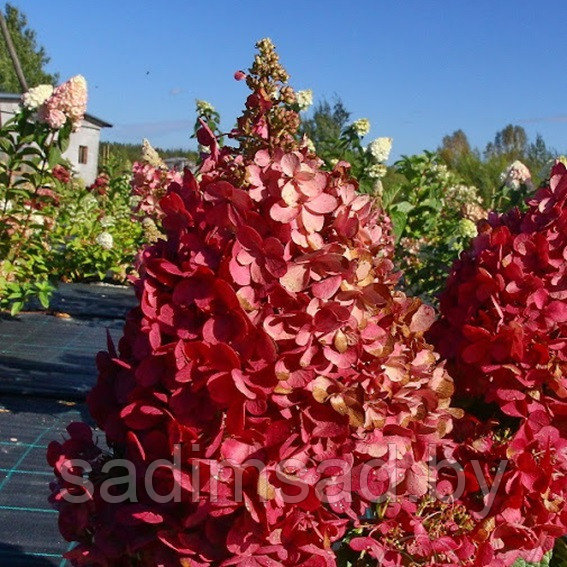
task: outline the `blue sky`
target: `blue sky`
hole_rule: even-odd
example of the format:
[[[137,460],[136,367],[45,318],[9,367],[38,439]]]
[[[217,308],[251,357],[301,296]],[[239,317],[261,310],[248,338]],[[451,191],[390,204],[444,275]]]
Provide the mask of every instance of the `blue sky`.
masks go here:
[[[288,1],[282,2],[234,0],[184,1],[103,0],[80,2],[69,0],[12,0],[26,15],[52,60],[48,69],[59,72],[62,79],[81,72],[89,83],[89,111],[116,125],[105,132],[102,139],[137,143],[145,136],[157,147],[192,147],[189,135],[194,119],[194,98],[208,99],[220,112],[227,130],[241,110],[246,92],[245,85],[231,78],[235,70],[250,66],[256,40],[271,36],[296,89],[312,88],[316,98],[340,96],[354,119],[367,116],[373,125],[368,140],[380,136],[394,137],[393,158],[437,147],[444,135],[462,127],[473,145],[482,147],[507,123],[521,124],[532,139],[539,131],[550,146],[567,153],[567,0],[475,0],[414,0]]]

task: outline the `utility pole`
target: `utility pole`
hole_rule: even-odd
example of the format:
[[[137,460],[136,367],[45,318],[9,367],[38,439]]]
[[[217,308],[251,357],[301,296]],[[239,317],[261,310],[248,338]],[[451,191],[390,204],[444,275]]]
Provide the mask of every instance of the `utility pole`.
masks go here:
[[[14,66],[15,71],[21,86],[22,92],[26,92],[28,89],[27,83],[17,54],[13,44],[11,36],[8,29],[4,15],[2,10],[0,10],[0,27],[8,49],[11,58]]]

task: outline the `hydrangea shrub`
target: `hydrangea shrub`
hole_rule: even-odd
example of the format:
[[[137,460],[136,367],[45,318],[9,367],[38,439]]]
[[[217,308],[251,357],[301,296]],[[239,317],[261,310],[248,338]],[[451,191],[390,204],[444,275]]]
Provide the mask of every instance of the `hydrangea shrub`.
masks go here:
[[[57,473],[50,498],[59,511],[59,526],[64,537],[78,544],[66,555],[74,565],[155,565],[336,566],[336,548],[349,529],[358,529],[360,517],[374,518],[388,536],[383,545],[400,558],[394,527],[409,524],[418,512],[413,496],[423,503],[428,491],[430,452],[439,450],[459,411],[449,407],[453,384],[424,335],[434,318],[433,309],[395,289],[399,277],[392,264],[393,242],[389,220],[369,196],[360,195],[346,161],[325,172],[321,161],[298,137],[297,98],[269,40],[263,40],[250,73],[236,73],[252,89],[237,127],[229,135],[239,146],[222,146],[204,123],[198,132],[198,141],[209,150],[196,177],[187,170],[182,179],[172,180],[159,203],[165,237],[142,251],[136,288],[139,305],[130,312],[117,351],[113,345],[98,355],[99,380],[87,399],[91,414],[105,435],[108,451],[95,443],[89,426],[75,423],[68,426],[69,440],[50,443],[47,459]],[[113,502],[101,491],[105,480],[119,481],[124,472],[105,466],[117,456],[132,463],[137,499]],[[162,496],[179,489],[178,501],[158,501],[142,480],[157,460],[178,458],[179,469],[162,468],[155,471],[153,489]],[[393,482],[384,472],[370,477],[370,493],[361,481],[372,459],[394,460],[398,470]],[[79,487],[66,476],[71,458],[83,460],[71,470],[91,483]],[[384,500],[378,513],[374,500],[395,488],[397,498]],[[364,557],[366,548],[353,540],[352,550]],[[346,477],[353,479],[352,490],[341,490]]]
[[[397,173],[402,175],[401,180],[386,186],[383,197],[384,206],[392,219],[397,240],[396,258],[404,273],[404,284],[406,289],[430,302],[434,303],[446,279],[451,265],[477,232],[476,223],[487,215],[476,187],[464,185],[458,176],[441,163],[438,155],[429,151],[419,155],[402,157],[395,165]]]
[[[54,225],[49,237],[49,242],[51,247],[50,266],[54,277],[65,282],[111,281],[117,283],[124,283],[133,269],[133,263],[144,240],[143,229],[138,219],[132,219],[130,200],[131,195],[130,182],[131,174],[110,159],[92,185],[85,187],[81,180],[59,172],[59,176],[67,181],[61,181],[59,189],[60,200]]]
[[[548,184],[538,190],[524,214],[515,209],[503,215],[492,214],[480,227],[480,233],[455,265],[441,299],[441,318],[435,325],[430,337],[444,357],[455,380],[457,402],[467,410],[468,417],[456,425],[453,434],[459,445],[455,453],[465,462],[475,459],[492,475],[498,462],[506,458],[507,466],[501,480],[504,490],[499,493],[483,525],[486,541],[490,546],[491,565],[509,565],[520,551],[523,560],[537,561],[552,548],[555,540],[567,532],[567,517],[564,503],[567,496],[567,306],[566,278],[567,238],[567,168],[559,162],[553,168]],[[472,511],[478,503],[478,486],[470,483],[464,496],[465,505]]]
[[[52,275],[50,234],[54,227],[60,201],[61,186],[69,181],[69,175],[62,154],[68,147],[70,133],[78,128],[86,110],[87,92],[85,79],[79,75],[54,88],[50,85],[40,85],[23,94],[20,107],[14,116],[0,126],[0,308],[10,308],[13,314],[19,312],[31,297],[37,297],[46,308],[53,288],[51,281]]]

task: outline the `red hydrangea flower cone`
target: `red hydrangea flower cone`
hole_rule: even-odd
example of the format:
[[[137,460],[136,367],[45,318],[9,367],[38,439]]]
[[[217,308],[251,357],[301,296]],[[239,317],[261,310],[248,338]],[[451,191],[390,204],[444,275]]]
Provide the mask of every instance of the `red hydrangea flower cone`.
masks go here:
[[[522,215],[516,209],[505,215],[492,214],[480,227],[480,233],[455,265],[441,300],[441,316],[429,336],[443,356],[447,358],[450,371],[455,380],[457,401],[472,414],[455,427],[454,434],[459,443],[455,457],[465,463],[468,477],[472,478],[472,462],[486,471],[489,486],[494,481],[499,464],[507,461],[498,481],[502,487],[484,520],[485,538],[490,547],[491,565],[511,565],[518,554],[532,561],[539,561],[543,553],[551,549],[556,538],[567,533],[567,515],[564,508],[567,492],[567,169],[560,163],[553,168],[549,184],[539,189]],[[468,484],[462,500],[470,511],[478,508],[480,487],[473,482]]]
[[[293,89],[284,85],[287,78],[268,39],[261,41],[256,62],[245,78],[252,92],[232,137],[240,142],[239,148],[221,147],[204,124],[197,138],[209,150],[196,177],[186,171],[182,182],[172,182],[160,203],[166,237],[143,251],[136,290],[140,305],[130,312],[117,353],[112,346],[98,357],[99,378],[88,400],[91,413],[105,435],[111,454],[98,450],[85,426],[71,425],[69,441],[51,444],[48,458],[58,474],[52,498],[60,510],[60,526],[65,538],[79,543],[68,556],[75,565],[158,565],[335,566],[334,545],[389,487],[387,474],[368,476],[367,462],[391,458],[399,465],[395,481],[397,494],[421,497],[427,492],[429,448],[451,430],[454,411],[449,406],[453,383],[423,337],[434,317],[432,309],[396,290],[389,221],[368,196],[360,196],[344,162],[325,172],[321,161],[298,141]],[[136,501],[120,501],[119,482],[126,469],[135,477]],[[85,462],[72,469],[91,483],[79,488],[64,477],[65,462],[81,456]],[[109,467],[110,457],[126,459],[122,469]],[[69,503],[68,494],[80,495],[85,502]],[[401,509],[397,505],[390,508],[391,521]],[[102,488],[109,480],[117,483],[113,489]],[[168,468],[163,459],[180,465]]]

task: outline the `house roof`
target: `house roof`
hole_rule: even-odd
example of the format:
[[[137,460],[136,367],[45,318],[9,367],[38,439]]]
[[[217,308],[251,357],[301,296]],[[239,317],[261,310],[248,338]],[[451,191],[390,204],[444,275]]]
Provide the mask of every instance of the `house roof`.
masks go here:
[[[105,121],[91,114],[86,113],[84,119],[102,128],[107,127],[112,127],[112,124]],[[0,92],[0,100],[9,101],[19,101],[22,95],[17,93],[10,93]]]

